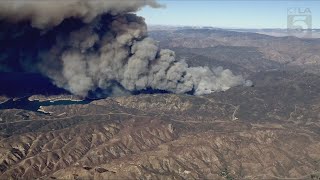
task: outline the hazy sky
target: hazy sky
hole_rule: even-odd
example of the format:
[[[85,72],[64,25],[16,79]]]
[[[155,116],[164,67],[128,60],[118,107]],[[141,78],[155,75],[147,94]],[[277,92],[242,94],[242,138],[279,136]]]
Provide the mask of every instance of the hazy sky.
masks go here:
[[[206,26],[223,27],[246,28],[287,28],[287,8],[296,8],[297,15],[300,7],[301,12],[308,11],[304,8],[309,8],[312,14],[312,22],[313,28],[320,28],[320,0],[313,1],[307,0],[308,1],[288,0],[284,1],[270,0],[269,1],[257,0],[244,1],[240,0],[227,0],[223,1],[219,0],[159,0],[159,2],[166,5],[166,8],[162,9],[157,9],[145,8],[138,13],[140,15],[146,18],[147,24],[158,25],[185,25]],[[304,24],[305,21],[299,23]]]

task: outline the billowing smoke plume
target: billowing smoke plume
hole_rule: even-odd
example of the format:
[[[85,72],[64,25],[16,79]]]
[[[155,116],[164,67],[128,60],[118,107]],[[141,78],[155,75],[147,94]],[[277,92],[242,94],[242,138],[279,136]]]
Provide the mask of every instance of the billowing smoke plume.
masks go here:
[[[233,86],[251,84],[240,76],[233,75],[231,71],[218,68],[212,70],[207,67],[190,67],[182,60],[176,60],[174,51],[159,49],[157,42],[147,37],[147,28],[143,18],[132,13],[147,5],[155,8],[161,6],[153,0],[71,0],[63,1],[47,0],[43,1],[37,0],[13,0],[0,2],[0,24],[1,28],[0,39],[0,70],[10,71],[18,67],[24,71],[40,72],[51,79],[59,87],[64,88],[77,95],[86,96],[89,92],[98,89],[114,89],[114,93],[118,91],[119,86],[128,91],[137,91],[147,89],[162,90],[175,93],[184,93],[191,92],[197,95],[207,94],[213,92],[226,90]]]

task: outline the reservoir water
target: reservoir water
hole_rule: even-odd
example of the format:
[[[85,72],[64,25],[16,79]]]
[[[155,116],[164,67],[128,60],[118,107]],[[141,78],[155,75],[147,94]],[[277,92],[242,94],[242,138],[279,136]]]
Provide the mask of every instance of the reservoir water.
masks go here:
[[[11,99],[1,104],[0,105],[0,110],[3,109],[21,109],[33,111],[37,111],[41,106],[63,105],[80,104],[87,104],[91,102],[92,100],[73,101],[69,100],[62,100],[51,102],[53,101],[41,101],[43,102],[37,101],[29,101],[27,96],[23,98],[13,101],[15,100]]]
[[[51,80],[37,73],[12,72],[0,72],[0,95],[8,97],[25,97],[14,101],[15,100],[11,99],[4,103],[0,104],[0,109],[21,109],[33,111],[37,111],[40,106],[62,105],[79,104],[88,104],[93,100],[87,99],[89,100],[78,101],[64,100],[52,102],[50,101],[46,101],[42,102],[38,101],[29,101],[27,97],[34,95],[44,95],[46,96],[64,94],[69,94],[66,90],[59,88],[52,84]]]

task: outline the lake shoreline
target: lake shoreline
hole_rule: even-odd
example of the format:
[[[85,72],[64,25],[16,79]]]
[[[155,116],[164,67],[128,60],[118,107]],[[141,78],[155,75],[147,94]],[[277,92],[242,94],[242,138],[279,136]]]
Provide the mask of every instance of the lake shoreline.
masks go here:
[[[5,102],[1,103],[0,104],[0,110],[11,109],[20,109],[32,111],[37,112],[41,112],[46,114],[50,114],[50,112],[43,112],[43,107],[50,106],[66,105],[83,104],[88,104],[92,102],[92,100],[84,99],[85,100],[68,99],[64,98],[66,99],[60,98],[62,99],[49,99],[49,98],[46,100],[42,99],[41,101],[39,100],[34,99],[31,101],[28,99],[32,96],[28,97],[26,97],[18,99],[10,99]]]

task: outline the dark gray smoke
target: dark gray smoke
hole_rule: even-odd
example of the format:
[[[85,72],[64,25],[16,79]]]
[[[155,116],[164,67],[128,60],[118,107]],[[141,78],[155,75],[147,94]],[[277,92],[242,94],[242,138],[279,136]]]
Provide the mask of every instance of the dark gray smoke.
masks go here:
[[[207,67],[190,67],[182,60],[177,60],[173,51],[159,48],[157,42],[147,37],[147,29],[144,19],[132,13],[147,5],[156,8],[161,6],[153,0],[71,0],[63,1],[47,0],[43,1],[37,0],[13,0],[0,2],[0,25],[2,31],[0,35],[0,61],[1,65],[0,69],[9,71],[18,67],[24,71],[37,71],[52,79],[57,86],[68,90],[74,94],[87,97],[88,92],[98,89],[112,89],[114,93],[119,93],[119,85],[128,91],[136,91],[143,90],[148,88],[176,93],[183,93],[192,92],[196,95],[208,94],[217,91],[224,91],[234,86],[241,85],[251,85],[250,81],[244,80],[242,76],[235,76],[231,71],[218,68],[212,70]]]

